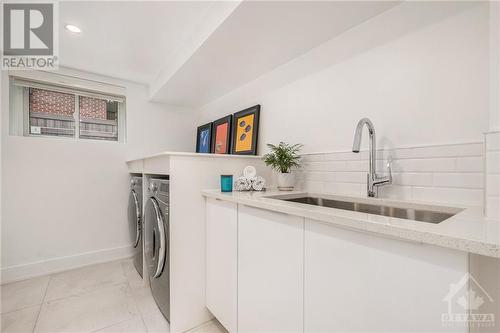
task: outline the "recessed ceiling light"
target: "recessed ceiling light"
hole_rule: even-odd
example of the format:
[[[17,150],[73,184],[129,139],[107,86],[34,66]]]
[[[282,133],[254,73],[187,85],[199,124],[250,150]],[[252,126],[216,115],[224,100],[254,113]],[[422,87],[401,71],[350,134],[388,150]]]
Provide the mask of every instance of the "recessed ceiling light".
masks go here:
[[[68,24],[64,27],[68,30],[74,33],[81,33],[81,29],[78,27],[74,25]]]

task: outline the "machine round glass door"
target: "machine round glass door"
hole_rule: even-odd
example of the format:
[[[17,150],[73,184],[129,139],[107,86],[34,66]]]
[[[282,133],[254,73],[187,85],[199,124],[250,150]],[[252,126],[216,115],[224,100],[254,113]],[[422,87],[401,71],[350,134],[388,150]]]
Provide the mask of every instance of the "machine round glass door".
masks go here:
[[[128,214],[129,228],[130,232],[131,240],[135,249],[139,243],[141,232],[141,214],[138,195],[135,190],[131,190],[130,195],[129,193]]]
[[[146,263],[150,277],[155,278],[159,277],[162,273],[166,257],[166,235],[164,221],[158,202],[155,198],[150,198],[147,203],[145,213],[146,217],[145,226],[145,251]]]

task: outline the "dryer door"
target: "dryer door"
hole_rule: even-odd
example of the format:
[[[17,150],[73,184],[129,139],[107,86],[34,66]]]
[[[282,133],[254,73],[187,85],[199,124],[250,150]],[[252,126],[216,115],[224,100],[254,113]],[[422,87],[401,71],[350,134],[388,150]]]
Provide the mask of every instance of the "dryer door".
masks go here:
[[[129,229],[134,248],[138,245],[140,239],[141,231],[141,213],[138,196],[135,190],[131,190],[129,197],[128,210]]]
[[[151,197],[148,201],[146,208],[146,228],[145,232],[146,248],[146,256],[149,274],[153,278],[159,277],[162,273],[166,256],[166,236],[163,217],[156,199]]]

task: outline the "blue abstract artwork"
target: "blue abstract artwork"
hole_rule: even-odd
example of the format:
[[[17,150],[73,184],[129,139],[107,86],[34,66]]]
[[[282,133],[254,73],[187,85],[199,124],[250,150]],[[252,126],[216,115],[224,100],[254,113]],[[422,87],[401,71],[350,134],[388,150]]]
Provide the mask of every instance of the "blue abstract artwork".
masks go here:
[[[210,130],[208,129],[203,129],[200,133],[200,139],[199,152],[202,153],[210,153],[211,149],[210,138]]]

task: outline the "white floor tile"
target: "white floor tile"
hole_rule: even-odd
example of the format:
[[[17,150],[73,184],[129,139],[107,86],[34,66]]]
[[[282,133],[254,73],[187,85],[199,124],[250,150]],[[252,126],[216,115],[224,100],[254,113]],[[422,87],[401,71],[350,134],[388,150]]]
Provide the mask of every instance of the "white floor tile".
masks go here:
[[[102,288],[127,282],[120,261],[115,261],[86,267],[65,272],[53,275],[48,287],[45,301],[58,299],[74,295],[79,295]]]
[[[50,278],[48,275],[43,277],[35,278],[29,280],[6,284],[1,286],[1,313],[5,313],[21,309],[32,306],[41,304],[47,288]]]
[[[132,319],[139,314],[132,298],[128,284],[123,284],[97,290],[80,295],[47,302],[43,304],[34,332],[45,332],[49,333],[66,332],[90,332]]]
[[[3,314],[0,315],[1,327],[1,333],[12,333],[16,332],[21,333],[32,332],[40,309],[41,305],[38,305]]]
[[[166,333],[170,332],[170,326],[168,322],[164,317],[157,307],[157,309],[156,310],[147,314],[143,314],[142,316],[145,324],[149,333]]]
[[[126,278],[127,278],[129,284],[132,289],[139,288],[143,288],[147,285],[143,279],[141,277],[137,271],[133,263],[133,259],[129,259],[121,262],[122,267]]]
[[[193,329],[185,333],[228,333],[222,325],[216,320],[212,320],[212,321]]]
[[[147,287],[132,289],[131,293],[141,314],[145,315],[159,310],[154,299],[151,293],[149,286]]]
[[[94,332],[96,333],[147,333],[147,330],[141,317],[137,315],[135,318],[113,325]]]

